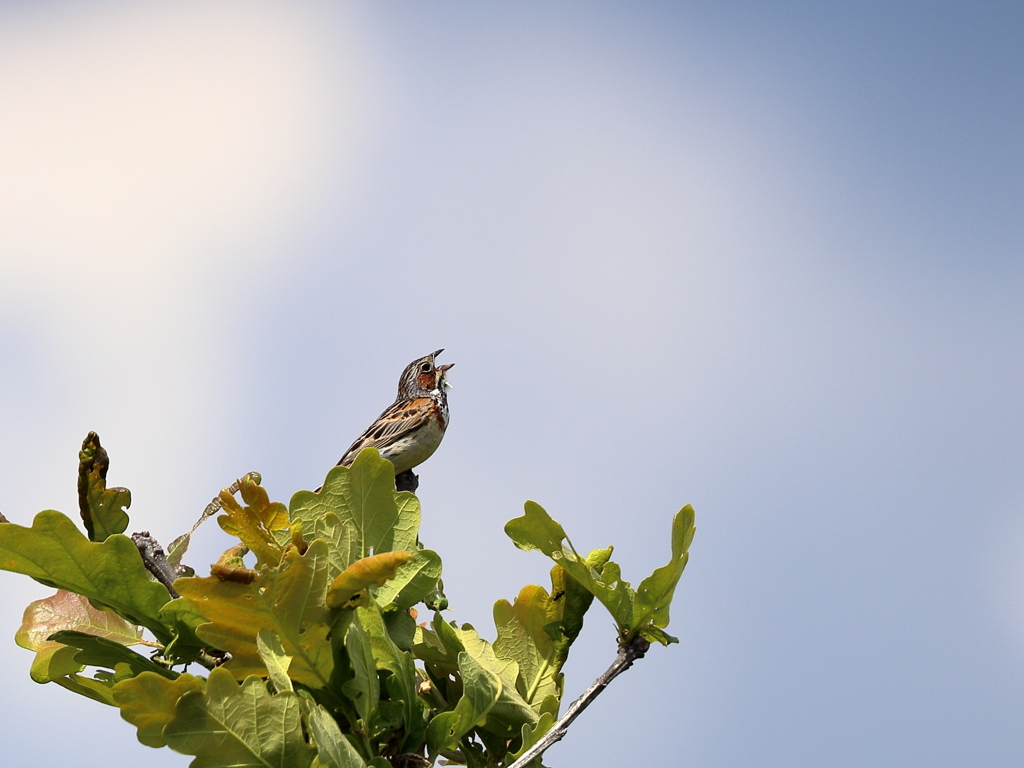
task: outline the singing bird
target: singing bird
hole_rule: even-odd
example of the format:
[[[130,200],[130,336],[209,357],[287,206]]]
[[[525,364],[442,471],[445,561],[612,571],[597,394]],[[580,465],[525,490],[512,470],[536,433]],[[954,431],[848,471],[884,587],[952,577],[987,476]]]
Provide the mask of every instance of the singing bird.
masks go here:
[[[446,372],[455,364],[435,365],[435,359],[444,349],[440,349],[409,364],[401,374],[396,401],[380,415],[352,445],[337,464],[349,467],[361,450],[368,447],[376,447],[382,456],[394,464],[396,476],[417,466],[433,454],[443,438],[449,419],[447,391],[450,387],[446,379]]]

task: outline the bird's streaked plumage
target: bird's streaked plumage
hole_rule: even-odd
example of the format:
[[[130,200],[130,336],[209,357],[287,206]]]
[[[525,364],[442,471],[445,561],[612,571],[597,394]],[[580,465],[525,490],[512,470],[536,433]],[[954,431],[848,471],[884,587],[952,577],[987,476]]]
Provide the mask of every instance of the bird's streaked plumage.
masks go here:
[[[420,464],[432,455],[441,442],[449,420],[446,373],[454,364],[437,366],[434,359],[444,350],[438,350],[409,364],[404,370],[400,379],[397,398],[352,445],[337,464],[348,467],[363,448],[373,447],[394,464],[397,475]]]

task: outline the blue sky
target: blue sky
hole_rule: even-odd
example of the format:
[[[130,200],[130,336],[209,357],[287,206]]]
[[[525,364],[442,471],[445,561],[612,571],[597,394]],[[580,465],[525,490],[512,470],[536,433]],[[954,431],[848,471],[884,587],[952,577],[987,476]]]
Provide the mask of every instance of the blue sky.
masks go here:
[[[1024,757],[1024,470],[1024,301],[1023,11],[1006,4],[643,4],[480,5],[187,3],[168,8],[111,3],[0,6],[0,424],[0,512],[23,524],[44,507],[74,513],[76,452],[87,431],[98,430],[112,457],[111,480],[133,489],[133,524],[167,541],[189,526],[212,495],[240,473],[257,469],[277,499],[316,485],[357,434],[388,404],[405,363],[440,346],[452,362],[451,430],[422,473],[423,539],[442,554],[453,618],[491,632],[491,604],[547,576],[543,558],[515,550],[501,529],[529,497],[543,504],[583,549],[614,543],[626,577],[637,581],[667,559],[670,516],[686,502],[696,506],[698,531],[672,616],[679,646],[655,649],[591,707],[545,761],[552,766],[640,763],[713,766],[1018,765]],[[49,591],[10,574],[0,596],[0,663],[7,672],[0,733],[12,763],[187,765],[187,757],[142,747],[114,712],[27,678],[31,656],[12,643],[24,605]],[[611,623],[594,610],[566,671],[570,696],[582,690],[613,658]],[[227,539],[209,529],[192,554],[196,566],[211,561]]]

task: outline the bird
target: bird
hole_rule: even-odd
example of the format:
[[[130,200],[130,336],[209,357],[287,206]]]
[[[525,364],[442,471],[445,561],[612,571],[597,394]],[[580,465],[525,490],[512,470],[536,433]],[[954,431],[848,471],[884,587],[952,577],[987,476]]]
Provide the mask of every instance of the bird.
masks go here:
[[[445,376],[454,363],[437,366],[434,359],[444,350],[440,349],[410,363],[404,370],[400,378],[397,399],[355,441],[338,462],[339,466],[349,467],[361,451],[368,447],[375,447],[382,457],[392,462],[397,477],[427,460],[439,446],[449,422],[447,391],[450,387]]]

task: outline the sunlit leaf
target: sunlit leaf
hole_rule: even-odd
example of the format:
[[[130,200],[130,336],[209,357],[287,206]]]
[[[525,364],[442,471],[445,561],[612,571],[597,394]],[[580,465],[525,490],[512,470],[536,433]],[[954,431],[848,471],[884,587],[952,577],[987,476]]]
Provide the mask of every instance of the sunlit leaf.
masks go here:
[[[521,745],[519,749],[509,755],[510,761],[518,758],[537,743],[551,728],[555,722],[556,716],[550,712],[544,712],[536,724],[524,724],[521,729]]]
[[[331,580],[361,558],[361,537],[354,520],[348,519],[342,521],[334,512],[328,512],[309,524],[297,518],[293,521],[293,526],[301,526],[308,541],[323,540],[328,546],[328,573]]]
[[[502,683],[498,699],[490,710],[484,726],[494,733],[509,737],[518,732],[523,723],[537,723],[538,714],[525,699],[518,689],[519,669],[518,662],[512,659],[499,657],[491,644],[482,638],[470,624],[464,624],[460,627],[449,625],[462,647],[479,664],[498,676]]]
[[[633,623],[649,640],[665,643],[676,640],[663,632],[654,632],[669,625],[669,607],[677,584],[688,561],[688,549],[695,533],[694,520],[694,510],[688,504],[674,516],[672,530],[672,556],[668,564],[657,569],[639,585],[636,595]],[[653,629],[646,629],[650,624]]]
[[[131,505],[131,492],[126,488],[106,488],[106,477],[109,467],[109,458],[96,433],[91,431],[84,441],[79,456],[79,471],[78,486],[80,510],[90,540],[97,542],[102,541],[112,534],[119,534],[126,530],[129,520],[126,510]]]
[[[292,691],[271,695],[258,677],[249,677],[240,686],[226,669],[216,668],[209,674],[205,691],[188,691],[177,702],[174,718],[163,728],[163,737],[171,748],[182,753],[196,756],[190,768],[231,768],[252,767],[304,768],[313,760],[314,750],[303,738],[298,697]]]
[[[425,661],[438,672],[449,675],[453,668],[450,660],[459,658],[459,653],[468,653],[476,663],[495,675],[502,683],[498,699],[490,709],[484,727],[496,734],[509,738],[515,736],[523,723],[537,723],[539,713],[529,705],[518,689],[519,667],[515,660],[499,657],[490,643],[482,638],[470,624],[464,624],[460,627],[444,621],[439,614],[435,614],[432,633],[422,628],[417,631],[418,644],[413,647],[414,654]],[[444,679],[433,678],[444,689],[448,688]]]
[[[233,658],[224,665],[239,679],[254,674],[265,677],[268,673],[257,649],[256,636],[260,629],[272,630],[280,637],[284,651],[293,658],[288,672],[292,679],[315,689],[327,687],[334,664],[328,633],[328,610],[324,602],[327,583],[327,556],[325,543],[317,540],[302,556],[294,548],[287,552],[279,568],[265,570],[253,584],[226,583],[214,577],[183,578],[175,581],[175,588],[210,622],[199,627],[196,634],[211,646],[230,652]]]
[[[112,689],[113,700],[120,709],[122,718],[138,728],[137,737],[142,744],[152,747],[166,746],[162,730],[175,717],[175,705],[184,694],[193,691],[202,692],[205,684],[204,679],[188,674],[183,674],[173,680],[153,672],[143,672],[137,676],[118,682]]]
[[[508,522],[505,526],[505,532],[519,548],[524,550],[537,549],[550,557],[563,549],[562,542],[567,539],[567,535],[559,523],[551,518],[540,505],[528,500],[525,504],[525,514]]]
[[[414,560],[414,554],[404,551],[394,551],[368,556],[357,561],[336,577],[328,588],[325,602],[330,609],[348,607],[347,603],[356,595],[372,586],[381,584],[394,577],[399,567]]]
[[[317,492],[301,491],[292,496],[289,508],[290,518],[303,520],[304,530],[311,530],[318,518],[328,513],[335,513],[341,522],[350,521],[355,525],[358,541],[358,559],[372,554],[400,549],[413,550],[415,546],[420,517],[419,501],[411,494],[395,492],[394,465],[389,461],[380,457],[376,449],[368,448],[361,452],[350,467],[335,466],[328,474],[321,490]]]
[[[434,551],[414,549],[414,559],[400,567],[392,578],[380,587],[375,596],[382,609],[394,607],[403,611],[423,601],[436,590],[442,570],[441,558]]]
[[[147,627],[163,642],[170,641],[171,635],[158,616],[161,607],[171,599],[164,586],[150,579],[135,544],[129,538],[119,534],[111,535],[102,542],[90,542],[66,516],[57,511],[49,510],[38,513],[30,529],[12,523],[0,525],[0,569],[22,573],[50,586],[81,594],[97,604],[111,608],[131,623]]]
[[[223,514],[218,517],[218,522],[224,531],[236,537],[256,554],[258,567],[279,565],[284,549],[272,532],[287,528],[287,511],[283,504],[269,501],[267,491],[257,483],[254,473],[249,473],[238,482],[244,506],[238,502],[228,489],[222,490],[219,497]]]
[[[658,569],[642,583],[639,595],[621,576],[619,565],[608,558],[612,549],[594,551],[586,561],[575,551],[561,526],[534,502],[527,502],[524,515],[509,522],[504,530],[521,549],[538,549],[551,557],[574,580],[592,594],[609,610],[618,627],[621,641],[627,642],[640,633],[649,640],[665,643],[675,640],[660,629],[668,624],[668,609],[676,585],[688,558],[687,549],[693,537],[693,509],[687,505],[673,518],[672,557],[668,565]]]
[[[550,695],[560,701],[562,694],[562,677],[557,667],[555,641],[550,630],[557,629],[561,616],[561,605],[553,601],[543,587],[531,585],[523,588],[512,605],[506,600],[498,600],[494,607],[494,620],[499,635],[492,648],[497,657],[516,661],[519,671],[518,688],[525,701],[538,711],[542,702]]]
[[[215,576],[222,581],[231,581],[244,584],[252,583],[258,577],[258,571],[247,567],[243,558],[250,550],[245,544],[239,544],[224,551],[218,559],[211,567],[211,576]]]

